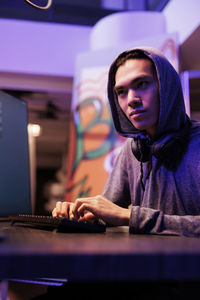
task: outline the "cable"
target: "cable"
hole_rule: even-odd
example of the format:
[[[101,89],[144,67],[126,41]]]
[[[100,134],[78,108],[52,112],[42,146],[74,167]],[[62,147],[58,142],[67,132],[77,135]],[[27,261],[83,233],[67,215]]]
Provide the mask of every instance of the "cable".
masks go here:
[[[36,8],[44,10],[48,9],[52,4],[53,0],[48,0],[48,2],[46,6],[39,6],[33,3],[31,3],[33,2],[29,0],[25,0],[27,3]]]

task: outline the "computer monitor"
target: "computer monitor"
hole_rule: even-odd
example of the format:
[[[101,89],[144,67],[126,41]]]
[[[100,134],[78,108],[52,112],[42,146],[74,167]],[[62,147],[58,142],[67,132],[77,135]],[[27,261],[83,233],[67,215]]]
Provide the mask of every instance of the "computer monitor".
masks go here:
[[[27,109],[27,103],[8,94],[0,91],[0,218],[8,217],[9,215],[22,214],[20,213],[31,214],[30,187],[29,155],[28,137],[27,124],[28,126]]]

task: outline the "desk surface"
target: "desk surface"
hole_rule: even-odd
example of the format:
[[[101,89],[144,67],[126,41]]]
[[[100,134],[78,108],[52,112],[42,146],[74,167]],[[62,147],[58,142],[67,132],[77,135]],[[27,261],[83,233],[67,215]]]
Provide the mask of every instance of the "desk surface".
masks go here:
[[[0,241],[0,279],[19,278],[34,278],[43,277],[66,278],[72,280],[162,280],[171,280],[175,279],[186,280],[193,280],[200,279],[200,239],[196,238],[177,237],[173,236],[143,235],[130,235],[127,227],[108,228],[106,233],[96,234],[59,233],[25,227],[16,226],[12,226],[8,223],[0,223],[0,232],[6,233],[6,238]]]

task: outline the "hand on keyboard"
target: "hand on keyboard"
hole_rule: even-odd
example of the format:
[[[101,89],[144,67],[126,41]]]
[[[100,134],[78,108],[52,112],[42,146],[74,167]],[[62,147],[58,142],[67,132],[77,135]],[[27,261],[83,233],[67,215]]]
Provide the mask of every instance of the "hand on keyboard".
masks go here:
[[[53,209],[52,214],[53,217],[65,217],[71,220],[75,220],[75,217],[73,211],[74,207],[74,203],[70,202],[63,202],[59,201],[56,203],[56,207]],[[79,216],[79,221],[86,221],[92,223],[93,223],[99,219],[94,215],[94,214],[89,211],[85,210],[83,216]]]
[[[56,202],[56,206],[52,212],[53,216],[61,216],[66,215],[73,219],[86,221],[103,220],[107,224],[115,226],[128,226],[129,224],[131,209],[122,207],[114,203],[108,199],[101,195],[93,197],[81,198],[77,198],[74,203],[66,202]]]

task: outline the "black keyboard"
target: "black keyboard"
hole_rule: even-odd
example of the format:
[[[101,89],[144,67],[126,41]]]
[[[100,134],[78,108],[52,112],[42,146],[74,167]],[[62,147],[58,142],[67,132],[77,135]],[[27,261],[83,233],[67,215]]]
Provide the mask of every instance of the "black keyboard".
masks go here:
[[[106,231],[106,225],[100,222],[96,222],[92,223],[74,220],[71,220],[67,218],[61,217],[44,216],[34,215],[26,215],[22,214],[22,215],[13,216],[9,216],[9,220],[13,223],[12,224],[18,223],[30,225],[41,229],[45,229],[52,230],[57,229],[55,230],[59,232],[76,233],[74,232],[81,233],[101,233]]]

